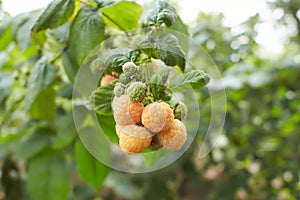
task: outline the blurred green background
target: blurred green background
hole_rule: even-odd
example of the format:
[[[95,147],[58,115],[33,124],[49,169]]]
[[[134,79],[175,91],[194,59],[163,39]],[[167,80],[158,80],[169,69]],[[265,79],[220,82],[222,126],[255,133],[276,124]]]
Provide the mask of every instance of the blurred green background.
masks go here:
[[[203,144],[204,134],[200,131],[206,129],[210,119],[210,100],[208,94],[202,93],[199,100],[202,105],[201,116],[202,121],[199,133],[192,146],[179,160],[162,170],[145,174],[128,174],[109,169],[96,161],[82,146],[78,141],[72,118],[71,107],[72,85],[65,74],[62,64],[63,60],[55,63],[56,79],[48,85],[44,85],[44,90],[38,95],[33,108],[28,112],[25,107],[27,86],[32,67],[41,53],[41,46],[31,44],[33,39],[39,41],[41,37],[30,38],[29,31],[38,13],[23,14],[13,17],[3,10],[0,11],[0,159],[0,199],[16,200],[21,199],[37,199],[42,196],[46,199],[94,200],[149,199],[195,200],[218,199],[226,200],[239,199],[252,199],[259,200],[270,199],[287,200],[300,199],[300,46],[300,0],[275,0],[266,2],[274,15],[273,25],[275,31],[280,31],[284,47],[278,52],[272,54],[258,43],[259,27],[264,23],[258,13],[237,26],[229,27],[224,24],[224,16],[220,13],[200,13],[194,23],[189,28],[190,35],[209,53],[222,74],[227,97],[227,114],[222,137],[213,150],[203,159],[198,158],[199,149]],[[47,40],[43,45],[43,53],[56,51],[67,48],[67,39],[63,33],[47,31]],[[49,71],[47,77],[52,75]]]

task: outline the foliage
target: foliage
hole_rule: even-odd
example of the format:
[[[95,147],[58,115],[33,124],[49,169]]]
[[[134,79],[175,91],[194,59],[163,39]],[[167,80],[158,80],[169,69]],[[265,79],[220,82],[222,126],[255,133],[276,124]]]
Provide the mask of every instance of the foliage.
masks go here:
[[[273,9],[283,9],[284,15],[277,21],[276,26],[286,26],[293,25],[294,32],[288,36],[284,51],[278,55],[264,55],[262,49],[256,41],[257,32],[255,26],[261,22],[258,14],[233,29],[223,25],[223,15],[200,13],[195,27],[189,27],[189,31],[194,39],[208,52],[224,76],[223,82],[226,88],[227,98],[227,116],[223,134],[219,139],[218,145],[202,161],[198,157],[199,148],[202,144],[211,115],[209,92],[204,88],[198,98],[201,106],[201,120],[197,138],[182,158],[167,168],[149,174],[125,174],[112,170],[96,160],[85,148],[78,138],[72,116],[71,102],[73,85],[78,70],[90,52],[105,39],[115,32],[134,29],[139,26],[140,15],[147,9],[132,1],[121,1],[116,3],[108,1],[93,1],[55,0],[43,11],[34,11],[12,17],[1,10],[0,41],[0,153],[1,178],[0,195],[5,194],[7,200],[24,199],[189,199],[234,199],[297,199],[299,195],[299,162],[300,158],[299,139],[300,122],[299,111],[300,100],[299,75],[299,1],[276,1],[270,4]],[[182,55],[186,55],[188,47],[179,35],[168,33],[161,35],[149,32],[141,35],[134,47],[138,47],[143,54],[163,60],[167,65],[178,65],[182,71],[186,68]],[[160,0],[156,7],[152,6],[142,26],[165,26],[186,34],[188,30],[173,7]],[[105,68],[119,68],[127,61],[143,62],[131,49],[119,49],[108,53],[99,65]],[[182,89],[189,75],[188,83],[205,84],[201,71],[193,71],[184,75],[179,75],[173,85],[174,89]],[[157,86],[164,83],[164,71],[161,76],[153,76],[151,89],[159,94],[163,88]],[[104,132],[110,132],[114,123],[111,116],[101,116]],[[100,114],[111,112],[105,98],[95,98],[104,104],[99,109]],[[111,84],[104,88],[96,90],[95,95],[112,94]],[[166,51],[158,51],[157,40],[161,41],[172,40],[172,45],[165,44]],[[191,59],[206,66],[206,58],[202,55],[197,55]],[[107,134],[108,138],[117,143],[117,136]],[[147,161],[150,166],[157,158],[151,157]],[[86,128],[86,134],[94,130]]]

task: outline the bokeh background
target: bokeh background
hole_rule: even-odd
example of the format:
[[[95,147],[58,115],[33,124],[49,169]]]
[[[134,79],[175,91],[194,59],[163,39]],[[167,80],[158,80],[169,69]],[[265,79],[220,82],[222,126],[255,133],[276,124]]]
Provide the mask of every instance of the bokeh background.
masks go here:
[[[47,1],[17,1],[5,0],[0,3],[0,159],[0,199],[31,199],[28,190],[32,192],[37,184],[42,184],[49,189],[43,191],[46,199],[61,199],[54,195],[48,195],[48,191],[62,192],[58,189],[67,191],[69,200],[102,199],[176,199],[193,200],[220,199],[224,200],[241,199],[252,199],[259,200],[270,199],[287,200],[300,199],[300,47],[300,0],[240,1],[236,0],[212,1],[176,1],[172,2],[188,25],[190,34],[210,55],[222,74],[227,97],[227,114],[223,132],[215,148],[203,159],[198,158],[199,149],[203,144],[204,136],[201,131],[206,129],[205,125],[209,124],[210,100],[208,94],[204,93],[199,96],[202,122],[196,140],[184,155],[176,162],[162,170],[145,174],[129,174],[107,169],[100,166],[101,187],[96,189],[80,176],[74,159],[72,144],[76,135],[70,112],[70,83],[62,82],[54,89],[58,92],[55,98],[59,117],[54,131],[45,124],[28,120],[23,108],[24,95],[31,65],[30,58],[37,53],[29,37],[29,25],[20,21],[20,13],[47,6]],[[49,173],[53,171],[61,177],[53,190],[48,181]],[[63,147],[63,157],[59,151],[49,152],[45,157],[34,157],[52,145],[57,149]],[[6,23],[10,20],[16,20],[13,35],[8,31]],[[55,140],[49,136],[53,131],[58,135]],[[136,1],[149,7],[149,1]],[[49,49],[57,44],[53,40]],[[67,160],[65,165],[61,165],[63,158]],[[95,161],[85,160],[88,164]],[[88,153],[78,147],[83,153]],[[45,107],[52,108],[46,103]]]

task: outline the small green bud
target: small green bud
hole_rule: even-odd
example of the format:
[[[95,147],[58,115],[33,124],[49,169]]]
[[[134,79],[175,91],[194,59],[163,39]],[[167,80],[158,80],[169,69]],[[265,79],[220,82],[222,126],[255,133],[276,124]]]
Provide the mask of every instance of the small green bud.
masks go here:
[[[132,82],[127,89],[127,93],[129,97],[132,101],[142,101],[146,95],[147,86],[144,83],[140,82]]]
[[[182,121],[183,120],[187,117],[187,114],[188,110],[186,106],[183,102],[179,102],[177,103],[176,104],[174,109],[174,113],[175,119],[178,119]]]
[[[121,83],[117,83],[114,88],[114,95],[117,97],[119,97],[125,93],[125,89],[123,84]]]
[[[126,62],[122,67],[122,69],[125,75],[130,77],[136,74],[138,70],[138,67],[132,62]]]
[[[126,76],[123,74],[122,73],[119,77],[119,82],[125,85],[126,85],[132,81],[132,79],[131,78]]]

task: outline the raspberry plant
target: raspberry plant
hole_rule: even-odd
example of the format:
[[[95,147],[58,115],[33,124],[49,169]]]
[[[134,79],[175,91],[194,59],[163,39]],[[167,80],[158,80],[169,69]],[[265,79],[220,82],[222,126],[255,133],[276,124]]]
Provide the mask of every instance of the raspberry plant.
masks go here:
[[[2,183],[7,199],[29,199],[61,200],[78,198],[75,190],[83,179],[96,189],[100,188],[109,172],[109,168],[101,163],[92,156],[78,137],[72,115],[72,91],[78,70],[83,67],[89,54],[107,38],[116,32],[127,32],[127,37],[131,37],[131,31],[140,28],[131,39],[131,46],[127,48],[116,48],[107,51],[100,64],[92,70],[99,75],[99,83],[96,89],[90,96],[89,103],[99,116],[105,116],[106,122],[109,126],[107,137],[114,142],[119,143],[116,132],[116,126],[113,118],[112,101],[125,95],[129,96],[131,112],[137,116],[132,129],[142,129],[151,135],[145,142],[143,148],[134,151],[141,152],[146,148],[150,151],[156,150],[157,141],[146,127],[142,126],[142,116],[144,108],[152,103],[159,102],[165,102],[173,110],[177,102],[172,102],[172,91],[180,92],[181,88],[188,86],[199,87],[207,84],[207,75],[203,72],[186,69],[185,53],[188,49],[186,41],[182,41],[178,35],[169,33],[168,29],[188,34],[187,28],[171,5],[165,1],[157,1],[155,5],[144,19],[140,19],[143,9],[141,5],[131,1],[122,1],[116,2],[100,0],[54,0],[42,11],[34,11],[11,17],[4,12],[0,29],[1,40],[0,51],[7,51],[2,56],[0,83],[1,126],[0,145],[3,160]],[[128,143],[132,135],[123,136],[129,128],[121,128],[120,145]],[[170,80],[169,73],[172,67],[179,75]],[[81,130],[85,133],[94,132],[93,127],[86,127]],[[154,63],[160,60],[167,68],[162,69]],[[86,110],[86,105],[75,105]],[[123,65],[129,62],[131,66]],[[137,113],[136,107],[141,108]],[[131,153],[131,148],[126,150]],[[139,86],[133,85],[138,82]]]
[[[115,46],[98,56],[99,63],[92,65],[93,71],[98,74],[101,83],[113,74],[117,74],[117,79],[111,79],[111,83],[107,85],[100,84],[101,86],[97,88],[92,93],[89,99],[89,105],[97,114],[101,126],[102,115],[107,116],[113,116],[117,131],[112,129],[105,132],[108,138],[112,138],[112,136],[117,139],[113,142],[119,143],[122,150],[127,153],[133,153],[148,152],[153,149],[157,150],[164,147],[170,150],[176,151],[181,149],[185,142],[186,138],[186,129],[182,122],[176,122],[185,119],[188,111],[185,104],[176,99],[175,92],[183,92],[190,89],[198,89],[206,85],[209,80],[209,76],[204,72],[200,70],[186,69],[186,54],[179,34],[177,28],[184,26],[174,7],[165,1],[157,1],[156,7],[145,18],[140,25],[141,29],[131,30],[125,34],[129,42],[128,47],[118,47],[117,42]],[[152,142],[142,148],[130,148],[134,146],[139,146],[139,140],[142,145],[144,139],[138,137],[134,130],[138,131],[140,128],[144,128],[152,134]],[[126,135],[127,139],[125,144],[122,136],[117,133],[118,131]],[[176,31],[170,31],[171,28]],[[173,142],[177,144],[172,145]]]
[[[226,81],[227,105],[227,118],[222,145],[215,148],[199,163],[199,151],[189,151],[177,162],[160,172],[142,175],[131,175],[110,170],[92,156],[78,138],[72,116],[71,103],[73,85],[78,70],[85,68],[83,64],[91,50],[115,33],[143,27],[149,30],[149,26],[174,30],[188,35],[186,26],[183,24],[173,8],[154,8],[155,3],[150,4],[150,11],[134,2],[124,1],[113,3],[108,1],[84,0],[55,0],[42,11],[33,11],[12,17],[1,9],[1,3],[9,0],[0,1],[0,183],[0,199],[16,200],[43,199],[71,200],[78,199],[195,199],[203,198],[210,199],[279,199],[299,199],[299,134],[300,124],[299,109],[300,101],[299,76],[300,72],[299,63],[299,0],[286,1],[282,0],[268,1],[274,9],[276,26],[275,30],[283,30],[287,28],[292,31],[282,36],[286,42],[280,55],[266,54],[257,39],[257,26],[265,22],[260,20],[260,15],[256,15],[233,29],[223,24],[224,18],[222,14],[211,14],[199,13],[195,28],[189,26],[191,35],[209,54],[219,67]],[[115,133],[115,124],[111,107],[111,97],[120,97],[125,94],[129,81],[141,81],[141,77],[128,77],[122,73],[119,62],[124,63],[129,61],[143,67],[148,61],[129,59],[139,55],[127,54],[127,49],[120,49],[107,54],[113,56],[120,53],[119,57],[110,69],[104,73],[118,79],[115,84],[99,87],[95,91],[107,93],[107,98],[95,99],[96,102],[108,102],[101,104],[106,114],[97,114],[103,118],[100,122],[109,139],[117,144],[119,140]],[[169,60],[168,70],[157,62],[162,69],[149,62],[149,69],[152,69],[151,96],[146,96],[141,103],[146,105],[156,102],[169,102],[174,93],[190,87],[189,83],[179,86],[170,80],[167,85],[171,90],[155,86],[162,82],[160,74],[169,72],[169,79],[179,67],[172,67]],[[209,93],[203,92],[199,98],[201,105],[201,117],[200,128],[197,136],[198,142],[193,143],[195,149],[203,140],[203,135],[211,120],[218,122],[219,118],[211,118]],[[131,49],[142,47],[144,55],[163,55],[164,51],[157,52],[147,46],[157,47],[156,39],[142,40],[147,35],[147,31],[134,38]],[[189,55],[196,61],[200,61],[205,66],[211,66],[206,54]],[[160,148],[157,137],[152,139],[148,152],[155,153],[165,149]],[[175,119],[184,118],[178,103],[171,104]],[[187,53],[188,43],[177,34],[170,33],[176,37],[183,52]],[[98,131],[91,127],[87,127],[81,130],[86,135]],[[185,75],[179,70],[177,82],[185,83]],[[84,110],[87,108],[79,101],[74,107]],[[105,68],[97,68],[100,79]],[[188,74],[192,69],[186,66],[183,73]],[[191,123],[183,121],[187,131]],[[149,157],[145,161],[150,165],[154,164]],[[105,178],[108,182],[99,190]],[[82,123],[87,123],[86,118],[82,115]],[[131,126],[145,129],[140,124]],[[196,0],[193,5],[202,6]],[[158,57],[150,61],[159,61]],[[148,157],[146,152],[140,154]]]

